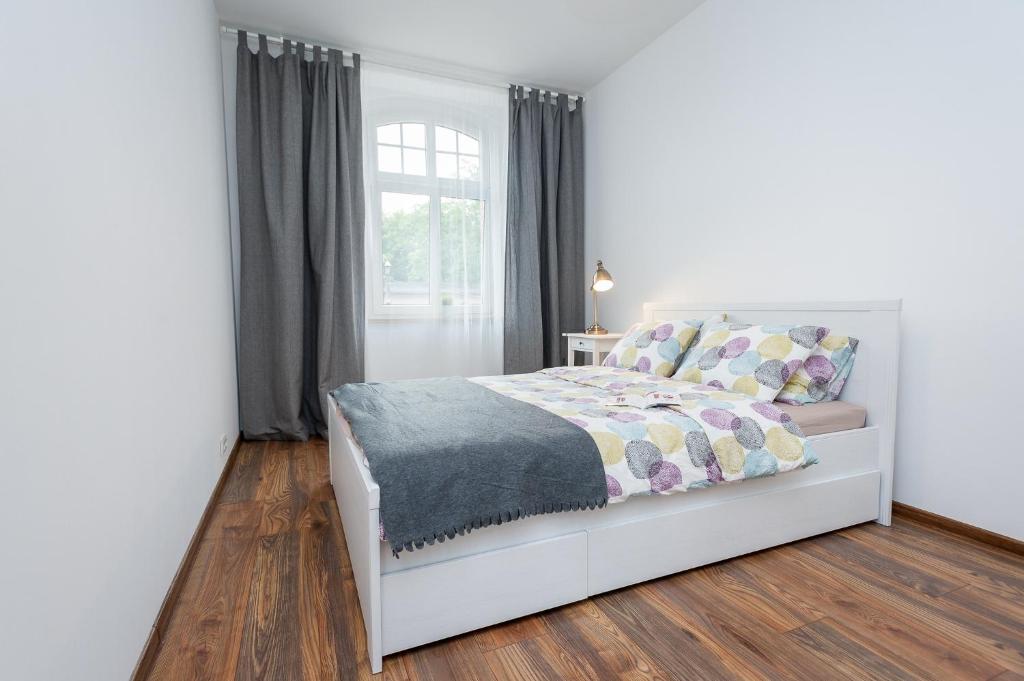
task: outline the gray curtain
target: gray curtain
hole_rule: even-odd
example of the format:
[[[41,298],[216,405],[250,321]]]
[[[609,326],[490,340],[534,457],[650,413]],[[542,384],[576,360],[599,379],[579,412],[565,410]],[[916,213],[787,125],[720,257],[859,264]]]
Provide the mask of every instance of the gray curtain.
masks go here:
[[[583,258],[583,102],[580,98],[572,108],[566,95],[541,94],[535,89],[525,96],[522,86],[509,89],[509,155],[504,320],[504,373],[522,373],[567,363],[567,350],[560,333],[583,330],[586,283]]]
[[[303,439],[326,432],[326,393],[344,383],[364,380],[364,211],[359,56],[353,55],[354,66],[344,66],[342,53],[329,49],[325,60],[318,47],[311,62],[305,59],[305,45],[285,42],[283,54],[275,58],[268,53],[266,37],[260,34],[257,54],[248,49],[245,32],[238,32],[236,121],[241,264],[239,363],[240,417],[244,437],[254,439]]]

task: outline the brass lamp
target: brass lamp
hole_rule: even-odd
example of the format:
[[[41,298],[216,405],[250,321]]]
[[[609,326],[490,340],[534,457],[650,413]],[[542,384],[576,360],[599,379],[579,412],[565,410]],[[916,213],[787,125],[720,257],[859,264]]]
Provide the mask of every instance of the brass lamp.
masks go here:
[[[592,283],[590,288],[593,298],[593,303],[594,323],[584,331],[589,335],[604,335],[608,333],[607,329],[599,325],[598,320],[598,314],[597,293],[609,290],[614,286],[614,281],[609,272],[605,269],[601,260],[597,260],[597,268],[593,276]]]

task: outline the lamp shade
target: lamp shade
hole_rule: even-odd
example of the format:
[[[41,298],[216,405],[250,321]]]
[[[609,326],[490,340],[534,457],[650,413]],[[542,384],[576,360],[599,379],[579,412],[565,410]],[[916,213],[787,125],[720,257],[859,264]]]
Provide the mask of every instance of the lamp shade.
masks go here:
[[[606,291],[614,287],[614,281],[609,272],[605,269],[601,260],[597,260],[597,268],[593,276],[592,283],[592,290],[600,292]]]

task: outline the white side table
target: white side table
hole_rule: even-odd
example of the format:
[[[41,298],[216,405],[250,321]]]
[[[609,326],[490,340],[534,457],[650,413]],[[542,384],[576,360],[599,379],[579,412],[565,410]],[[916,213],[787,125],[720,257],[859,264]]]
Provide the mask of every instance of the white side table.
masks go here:
[[[618,333],[610,333],[602,335],[590,335],[581,332],[577,333],[563,333],[562,335],[567,338],[568,350],[568,366],[575,366],[575,352],[591,353],[591,365],[596,366],[600,365],[605,356],[613,349],[616,343],[624,334]]]

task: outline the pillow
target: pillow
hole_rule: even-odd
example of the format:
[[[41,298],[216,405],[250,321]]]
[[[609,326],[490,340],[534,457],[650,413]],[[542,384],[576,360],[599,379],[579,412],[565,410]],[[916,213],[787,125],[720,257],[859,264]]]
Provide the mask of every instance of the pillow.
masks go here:
[[[746,394],[763,401],[773,401],[789,379],[800,367],[829,332],[827,328],[814,326],[732,324],[723,322],[708,327],[699,343],[693,345],[686,353],[679,369],[673,378]]]
[[[701,327],[693,343],[697,343],[701,341],[704,335],[708,334],[708,329],[710,329],[716,325],[727,321],[727,313],[721,312],[722,313],[717,313],[708,318],[703,320]]]
[[[702,325],[702,320],[667,320],[633,324],[616,344],[603,362],[603,366],[629,369],[635,371],[669,377],[675,372],[684,353],[696,336]]]
[[[827,335],[801,366],[789,379],[775,400],[796,406],[797,405],[831,401],[837,399],[853,367],[859,341],[855,338],[845,336]]]

